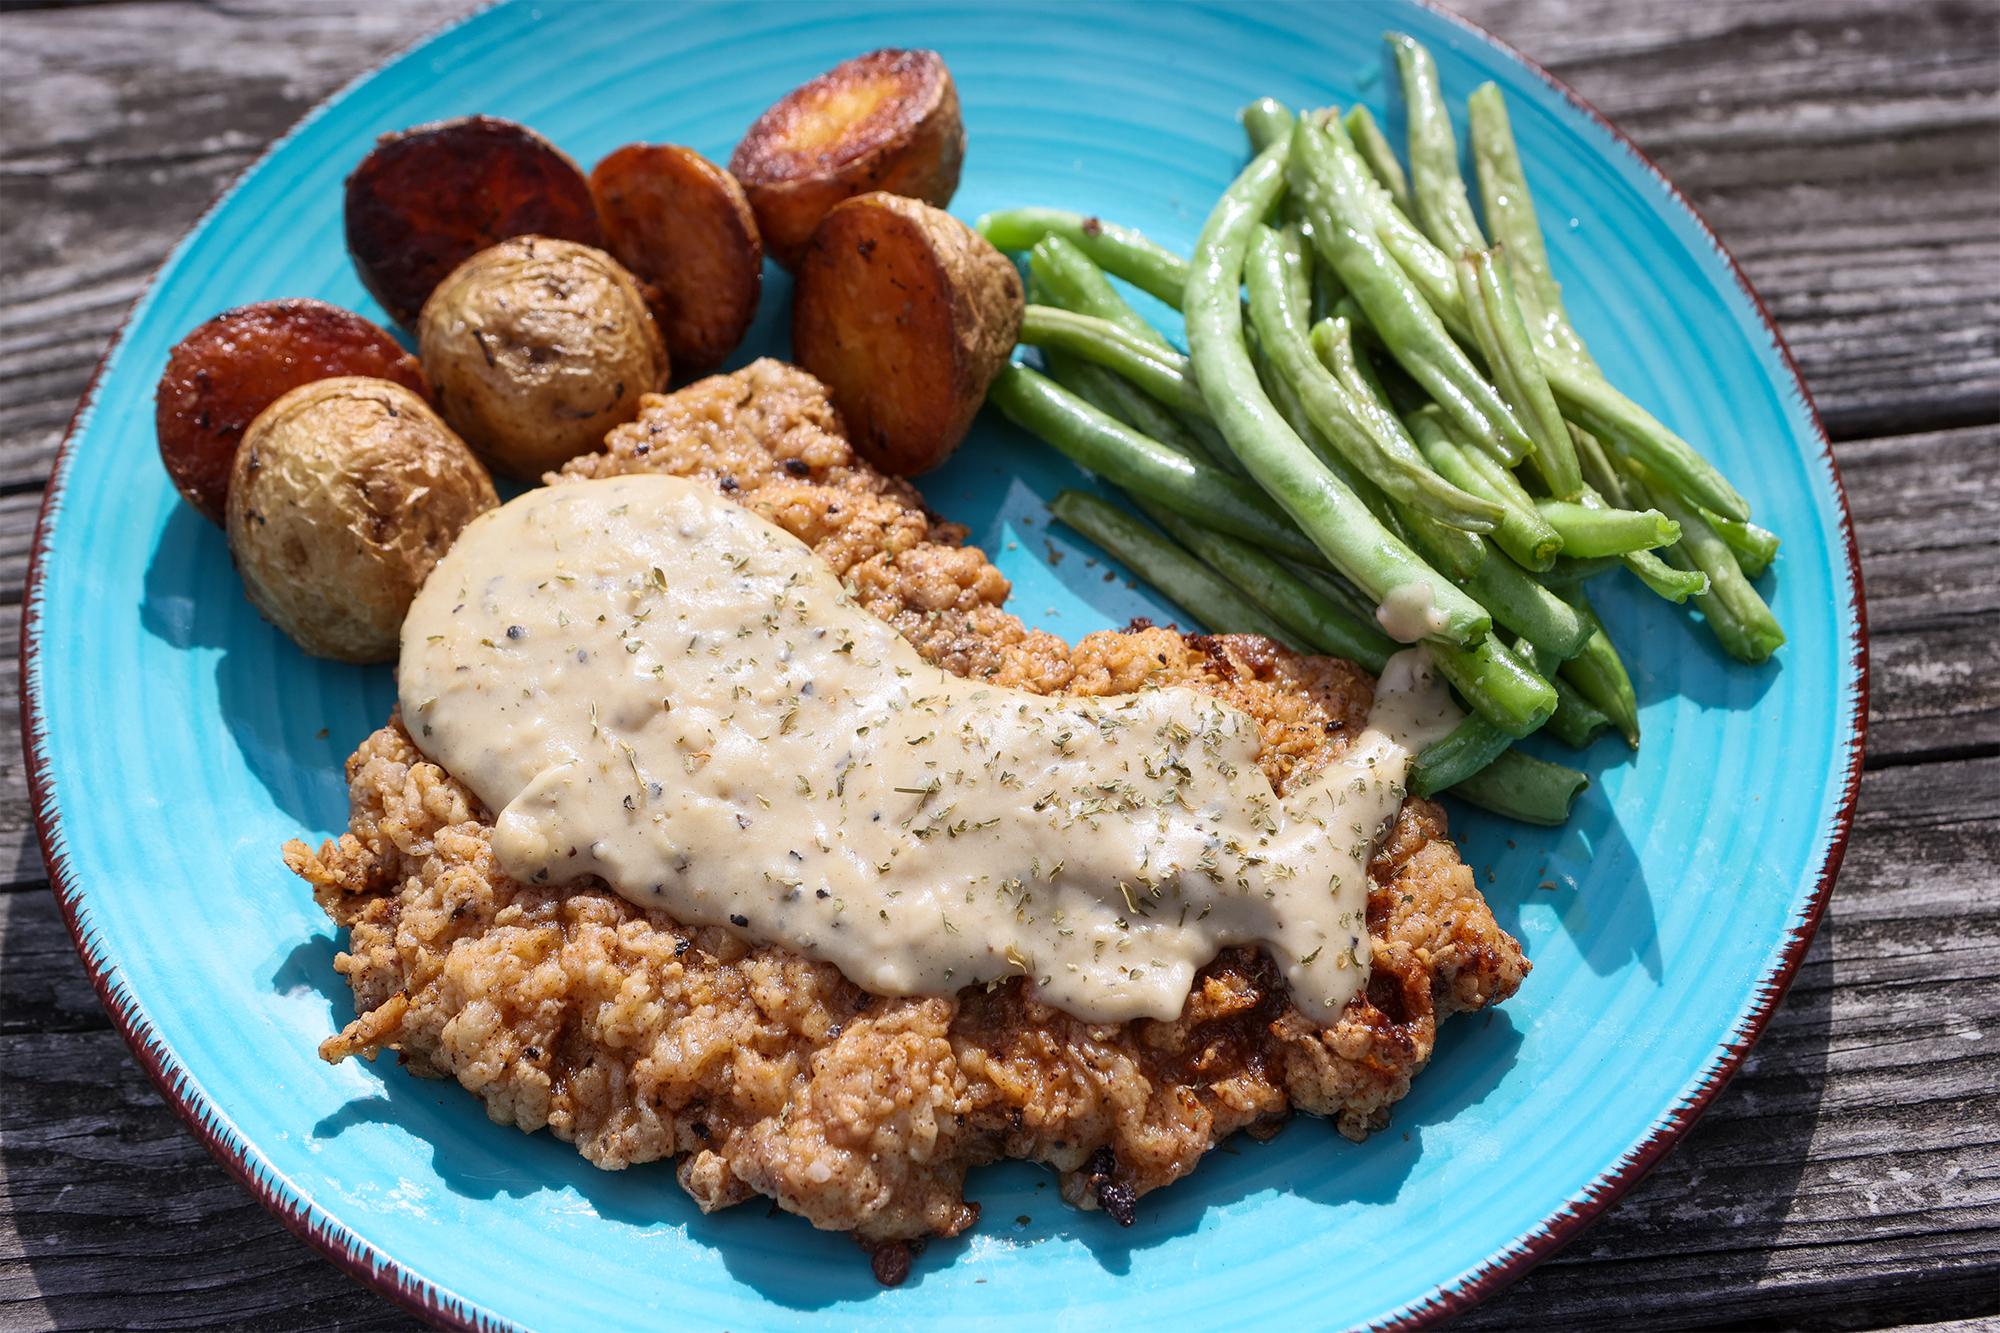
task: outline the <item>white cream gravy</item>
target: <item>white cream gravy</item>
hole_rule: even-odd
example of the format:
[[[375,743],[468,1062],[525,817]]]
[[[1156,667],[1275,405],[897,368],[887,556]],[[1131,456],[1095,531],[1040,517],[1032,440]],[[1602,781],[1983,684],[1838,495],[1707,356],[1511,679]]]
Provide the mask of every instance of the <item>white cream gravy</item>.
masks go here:
[[[1435,601],[1435,591],[1430,581],[1420,581],[1393,586],[1376,611],[1376,621],[1390,637],[1401,643],[1414,644],[1435,635],[1446,627],[1448,620]]]
[[[861,987],[880,994],[942,993],[1013,974],[1031,976],[1038,997],[1092,1022],[1178,1016],[1195,972],[1227,944],[1265,945],[1306,1015],[1329,1023],[1367,980],[1366,861],[1399,801],[1410,755],[1458,719],[1420,650],[1398,654],[1383,675],[1368,726],[1341,758],[1279,799],[1258,766],[1259,728],[1247,714],[1185,687],[1107,698],[1043,697],[954,677],[927,662],[887,624],[864,611],[801,541],[701,484],[667,476],[637,475],[538,488],[473,522],[431,575],[404,623],[398,685],[403,719],[419,746],[498,812],[494,847],[507,874],[536,883],[599,876],[632,902],[831,962]]]

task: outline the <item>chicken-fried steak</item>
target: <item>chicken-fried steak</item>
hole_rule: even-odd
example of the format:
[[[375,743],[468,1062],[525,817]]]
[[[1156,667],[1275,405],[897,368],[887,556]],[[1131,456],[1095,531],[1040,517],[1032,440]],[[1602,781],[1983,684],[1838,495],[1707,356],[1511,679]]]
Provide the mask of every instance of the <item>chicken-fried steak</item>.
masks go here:
[[[1440,1019],[1508,998],[1529,968],[1515,941],[1498,926],[1449,840],[1437,805],[1408,800],[1372,864],[1367,924],[1374,950],[1369,984],[1331,1028],[1303,1019],[1262,953],[1229,949],[1201,972],[1178,1021],[1093,1025],[1034,1001],[1017,981],[943,998],[882,998],[862,992],[830,967],[714,929],[685,929],[602,888],[521,885],[503,875],[491,846],[491,812],[419,750],[393,718],[350,757],[351,831],[315,852],[294,841],[285,856],[351,941],[335,965],[352,983],[359,1017],[321,1049],[330,1061],[389,1047],[416,1074],[457,1078],[500,1122],[555,1132],[605,1169],[677,1156],[679,1182],[707,1210],[762,1194],[818,1225],[876,1243],[959,1233],[979,1215],[961,1192],[968,1166],[1009,1157],[1057,1167],[1066,1199],[1130,1222],[1136,1197],[1180,1177],[1234,1130],[1272,1126],[1295,1109],[1327,1116],[1352,1139],[1380,1126],[1430,1056]],[[1261,765],[1279,792],[1337,756],[1366,721],[1373,683],[1348,663],[1298,656],[1260,637],[1190,635],[1143,625],[1066,644],[1006,612],[1007,580],[905,482],[876,473],[853,455],[823,388],[805,372],[768,360],[644,402],[639,417],[550,481],[645,471],[703,478],[812,546],[864,604],[945,670],[1039,693],[1114,694],[1167,684],[1195,687],[1243,709],[1262,727]]]

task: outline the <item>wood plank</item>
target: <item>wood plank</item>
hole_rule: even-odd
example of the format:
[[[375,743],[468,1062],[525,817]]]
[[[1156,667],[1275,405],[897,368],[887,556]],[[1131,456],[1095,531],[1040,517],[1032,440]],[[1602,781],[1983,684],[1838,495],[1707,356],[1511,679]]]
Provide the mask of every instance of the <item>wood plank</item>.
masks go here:
[[[2000,427],[1985,427],[1845,443],[1835,446],[1861,546],[1871,634],[1872,696],[1868,762],[1877,765],[1908,762],[1930,755],[1993,752],[2000,744],[2000,680],[1991,665],[2000,658]]]

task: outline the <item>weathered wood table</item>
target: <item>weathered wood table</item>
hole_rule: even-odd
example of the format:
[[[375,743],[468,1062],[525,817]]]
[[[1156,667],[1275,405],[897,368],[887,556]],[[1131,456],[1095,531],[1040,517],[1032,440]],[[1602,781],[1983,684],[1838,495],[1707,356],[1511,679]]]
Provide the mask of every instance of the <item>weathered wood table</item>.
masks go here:
[[[1459,0],[1459,8],[1552,67],[1630,132],[1694,201],[1746,268],[1789,339],[1837,447],[1861,539],[1873,640],[1874,704],[1858,824],[1831,907],[1804,968],[1754,1056],[1680,1149],[1570,1249],[1462,1322],[1473,1327],[1870,1327],[1976,1318],[2000,1311],[2000,630],[2000,5],[1991,0]],[[51,456],[94,365],[153,269],[219,189],[312,103],[465,6],[461,0],[298,5],[138,3],[38,8],[8,0],[0,20],[0,639],[17,639],[25,555]],[[411,1321],[316,1257],[230,1181],[162,1103],[100,1011],[56,912],[32,832],[19,753],[16,664],[0,664],[0,984],[0,1328],[408,1326]]]

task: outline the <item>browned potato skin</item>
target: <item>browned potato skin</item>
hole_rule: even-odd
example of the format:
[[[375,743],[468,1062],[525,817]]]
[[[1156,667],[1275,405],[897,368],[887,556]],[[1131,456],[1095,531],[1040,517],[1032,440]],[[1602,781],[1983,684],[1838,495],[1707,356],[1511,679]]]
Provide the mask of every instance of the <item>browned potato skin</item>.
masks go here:
[[[949,203],[958,183],[965,150],[965,135],[956,88],[942,58],[934,51],[883,49],[849,60],[789,93],[760,116],[731,155],[730,168],[750,199],[767,251],[784,267],[794,270],[822,217],[842,200],[877,190],[904,195],[941,207]]]
[[[477,116],[422,125],[381,138],[346,181],[344,218],[347,248],[364,285],[396,322],[411,328],[427,297],[448,273],[475,253],[513,236],[536,234],[602,247],[602,231],[587,181],[572,159],[527,127],[499,118]]]
[[[498,503],[485,467],[422,399],[400,384],[366,377],[339,377],[308,383],[283,395],[253,421],[237,454],[226,508],[229,544],[250,602],[310,655],[360,663],[395,659],[402,620],[425,577],[468,522]]]
[[[275,400],[298,385],[343,374],[390,379],[428,398],[429,389],[418,362],[384,331],[357,314],[317,300],[289,299],[254,303],[221,313],[191,331],[172,351],[156,391],[156,433],[163,463],[177,490],[189,504],[220,527],[225,521],[226,496],[238,446],[250,423]]]
[[[942,464],[966,433],[991,383],[1015,345],[1023,309],[1022,283],[1014,265],[973,230],[941,210],[897,194],[872,193],[844,202],[826,214],[798,270],[792,325],[793,353],[801,365],[827,384],[860,453],[879,468],[905,476]]]
[[[636,417],[641,396],[665,387],[671,362],[638,280],[605,251],[571,242],[533,236],[512,238],[475,255],[452,272],[426,302],[419,321],[420,354],[444,419],[496,470],[527,481],[601,445],[605,432]]]
[[[692,149],[670,145],[629,144],[599,161],[589,177],[611,253],[645,284],[675,373],[687,379],[718,369],[742,340],[755,315],[761,292],[763,250],[757,223],[743,190],[734,177]]]

